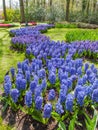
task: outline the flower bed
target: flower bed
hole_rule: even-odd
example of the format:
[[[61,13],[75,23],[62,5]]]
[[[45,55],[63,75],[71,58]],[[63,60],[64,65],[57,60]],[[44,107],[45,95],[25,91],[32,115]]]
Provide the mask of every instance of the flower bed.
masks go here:
[[[89,56],[89,57],[96,56],[98,48],[97,42],[83,41],[78,42],[74,42],[70,44],[63,42],[59,42],[52,41],[47,37],[41,34],[40,35],[41,28],[43,31],[46,27],[41,26],[37,26],[33,28],[24,28],[19,30],[11,31],[12,35],[16,35],[16,37],[12,38],[12,46],[19,49],[24,51],[27,59],[22,62],[17,64],[17,68],[11,68],[9,72],[4,79],[4,91],[5,95],[2,100],[3,100],[15,111],[21,110],[24,113],[39,122],[47,125],[50,120],[52,121],[54,120],[59,123],[58,125],[60,129],[64,129],[73,130],[78,126],[79,129],[85,129],[90,130],[88,129],[94,130],[96,126],[98,115],[96,109],[98,106],[98,70],[93,64],[83,63],[83,59],[77,59],[78,57]]]
[[[0,27],[14,27],[16,25],[10,24],[6,24],[0,23]]]
[[[48,40],[49,40],[49,38],[41,34],[40,33],[40,32],[35,31],[34,33],[33,31],[31,35],[26,35],[15,37],[14,36],[11,40],[11,47],[18,50],[19,51],[20,50],[25,52],[27,46],[28,47],[31,43],[32,45],[40,41],[41,42]]]
[[[52,118],[58,121],[63,121],[68,122],[67,127],[71,125],[71,121],[76,115],[75,121],[75,123],[79,116],[80,117],[84,115],[85,117],[87,110],[88,112],[88,106],[92,111],[92,106],[95,107],[97,102],[98,102],[98,71],[92,63],[91,67],[88,63],[84,64],[83,63],[81,59],[71,60],[73,59],[67,60],[69,59],[57,58],[53,58],[49,60],[45,60],[48,62],[44,63],[44,65],[42,60],[34,59],[33,58],[31,63],[27,60],[17,64],[17,70],[11,67],[10,74],[5,76],[4,85],[4,91],[6,95],[6,102],[11,106],[14,111],[20,109],[27,114],[32,116],[32,118],[44,124],[48,123],[49,118],[53,117]],[[67,121],[70,119],[70,122]]]
[[[76,58],[79,57],[85,57],[96,60],[98,59],[98,41],[92,41],[94,42],[90,41],[76,41],[78,42],[74,42],[71,44],[71,48],[75,48],[76,49],[76,53],[74,57]]]
[[[28,26],[36,26],[38,24],[35,22],[28,22]],[[21,23],[20,22],[21,26],[26,26],[26,23]]]
[[[39,32],[44,33],[48,31],[46,30],[55,26],[51,24],[50,25],[46,24],[44,25],[38,25],[34,27],[27,27],[14,30],[10,30],[9,34],[10,32],[10,36],[17,36],[30,35],[34,33],[32,32],[36,32],[39,33],[37,32],[41,33]]]

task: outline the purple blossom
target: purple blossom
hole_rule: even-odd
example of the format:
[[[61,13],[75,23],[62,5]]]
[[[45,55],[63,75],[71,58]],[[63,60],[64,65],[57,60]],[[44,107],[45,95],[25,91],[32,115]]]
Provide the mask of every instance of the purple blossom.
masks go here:
[[[85,93],[84,91],[80,91],[79,93],[78,91],[77,99],[77,103],[81,106],[83,106],[84,103]]]
[[[16,69],[12,68],[10,70],[12,77],[12,79],[15,75],[15,70]]]
[[[4,84],[4,91],[7,96],[9,95],[12,87],[11,82],[8,82]]]
[[[61,103],[60,102],[59,100],[56,104],[56,112],[61,115],[62,114],[64,113],[63,107]]]
[[[92,94],[92,99],[93,101],[98,103],[98,89],[95,89]]]
[[[42,109],[42,105],[43,99],[41,96],[37,96],[36,100],[35,101],[35,106],[37,110],[41,110]]]
[[[48,104],[45,104],[44,108],[43,117],[46,118],[50,118],[51,116],[52,109],[52,105],[50,103],[46,103]]]
[[[72,94],[68,94],[66,97],[66,103],[65,101],[66,110],[70,111],[71,113],[73,106],[74,96]]]
[[[35,81],[31,81],[30,85],[30,89],[33,94],[37,86],[37,82]]]
[[[51,84],[55,84],[56,80],[56,76],[55,73],[51,72],[49,75],[49,80]]]
[[[15,104],[18,100],[18,98],[20,94],[19,95],[19,90],[17,89],[11,89],[11,91],[10,96],[11,94],[12,99],[14,102]]]
[[[48,97],[49,102],[50,101],[55,99],[56,93],[55,95],[55,90],[53,89],[52,88],[49,92]]]
[[[32,103],[32,92],[31,91],[27,91],[25,97],[25,102],[26,106],[31,107]]]

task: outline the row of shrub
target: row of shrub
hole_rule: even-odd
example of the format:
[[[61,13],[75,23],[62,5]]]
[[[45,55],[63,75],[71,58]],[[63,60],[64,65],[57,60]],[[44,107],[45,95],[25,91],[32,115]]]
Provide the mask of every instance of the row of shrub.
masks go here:
[[[98,39],[98,30],[81,30],[83,29],[79,30],[81,29],[77,30],[69,31],[67,32],[65,37],[67,42],[78,41],[88,40],[93,41],[97,41]]]

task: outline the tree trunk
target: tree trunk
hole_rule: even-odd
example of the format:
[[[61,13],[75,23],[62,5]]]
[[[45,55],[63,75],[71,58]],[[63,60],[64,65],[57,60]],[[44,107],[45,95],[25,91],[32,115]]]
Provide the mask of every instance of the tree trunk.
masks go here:
[[[69,10],[70,4],[70,0],[66,0],[66,21],[69,21]]]
[[[28,26],[28,0],[26,0],[26,26]]]
[[[52,5],[52,0],[50,0],[50,8]]]
[[[96,11],[96,6],[97,0],[94,0],[93,3],[93,13],[97,12]]]
[[[46,0],[44,0],[43,5],[44,3],[44,7],[46,7]]]
[[[84,14],[86,7],[86,0],[82,0],[82,11]]]
[[[3,0],[3,9],[4,17],[5,21],[7,21],[7,17],[6,10],[5,0]]]
[[[71,7],[71,12],[73,12],[74,4],[75,0],[72,0]]]
[[[86,1],[86,5],[85,14],[88,15],[89,15],[90,9],[89,11],[90,7],[90,0],[88,0]]]
[[[19,0],[20,4],[20,10],[21,18],[21,22],[25,22],[25,18],[24,11],[24,7],[23,0]]]
[[[11,9],[12,8],[11,1],[12,0],[9,0],[9,8]]]
[[[37,5],[39,8],[40,4],[40,1],[38,0],[37,1]]]

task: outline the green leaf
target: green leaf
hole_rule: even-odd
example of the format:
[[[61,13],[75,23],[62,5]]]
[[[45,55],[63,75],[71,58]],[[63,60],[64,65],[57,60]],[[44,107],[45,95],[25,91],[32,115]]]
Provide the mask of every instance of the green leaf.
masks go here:
[[[7,108],[9,104],[7,103],[6,103],[3,108],[2,110],[3,112],[6,111]]]
[[[48,123],[47,122],[47,120],[46,120],[42,117],[42,113],[40,111],[36,110],[34,110],[31,116],[36,120],[44,124]]]
[[[69,125],[68,130],[74,130],[75,126],[75,121],[76,123],[78,111],[76,111],[72,118],[72,120],[71,120]]]
[[[26,114],[28,114],[28,112],[25,108],[20,105],[18,106],[20,110]]]
[[[95,109],[94,111],[94,115],[92,121],[92,126],[94,129],[95,130],[96,128],[97,123],[98,119],[98,113]]]
[[[53,118],[57,120],[58,121],[62,120],[61,119],[60,115],[58,113],[54,112],[51,113],[51,114]]]
[[[66,130],[66,127],[64,123],[60,121],[58,125],[60,129],[61,130]]]
[[[98,113],[95,109],[94,111],[94,115],[92,119],[84,112],[85,117],[86,117],[85,121],[87,130],[95,130],[96,128],[97,123],[98,119]]]

